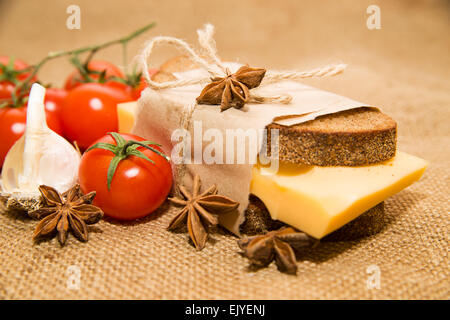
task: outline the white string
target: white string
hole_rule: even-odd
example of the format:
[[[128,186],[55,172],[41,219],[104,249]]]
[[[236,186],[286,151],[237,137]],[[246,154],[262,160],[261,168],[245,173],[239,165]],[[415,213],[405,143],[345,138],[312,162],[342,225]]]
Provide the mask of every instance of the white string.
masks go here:
[[[224,77],[226,74],[226,68],[218,57],[217,52],[216,43],[214,39],[214,26],[210,24],[205,24],[204,29],[197,30],[198,38],[199,43],[202,49],[204,49],[206,56],[212,60],[213,64],[217,65],[221,70]]]
[[[178,87],[195,84],[202,83],[209,78],[185,79],[181,79],[173,81],[161,82],[156,82],[152,80],[148,71],[149,68],[147,62],[148,59],[156,45],[165,44],[173,45],[174,46],[188,54],[192,60],[204,69],[208,71],[212,76],[216,76],[215,71],[211,69],[210,64],[199,56],[187,43],[179,39],[172,37],[167,37],[159,36],[161,37],[156,37],[147,43],[141,55],[141,59],[142,71],[145,78],[149,86],[150,87],[155,90],[161,89]]]
[[[346,64],[335,64],[307,71],[300,71],[302,72],[292,70],[290,71],[268,71],[265,76],[263,80],[261,85],[266,85],[271,83],[278,82],[283,80],[287,80],[298,81],[305,78],[318,78],[332,76],[339,74],[343,72],[347,66]]]
[[[226,69],[217,54],[216,44],[214,38],[214,26],[210,24],[206,24],[203,29],[197,30],[199,44],[208,59],[211,60],[212,64],[205,60],[198,54],[184,41],[177,38],[160,36],[154,38],[147,43],[141,55],[141,62],[144,76],[147,81],[149,87],[155,90],[161,89],[172,88],[208,82],[211,78],[218,77],[224,77],[226,74]],[[154,48],[161,44],[166,44],[174,46],[188,55],[190,59],[209,73],[209,77],[200,76],[194,79],[179,79],[174,81],[160,82],[156,82],[152,80],[148,71],[148,66],[147,62]],[[286,80],[297,81],[307,78],[319,78],[337,75],[343,72],[347,65],[343,64],[335,64],[307,71],[297,71],[293,70],[283,71],[267,71],[265,76],[259,87],[263,87],[269,84]],[[287,94],[267,97],[250,92],[249,102],[258,103],[263,103],[276,102],[286,104],[290,103],[293,99]]]

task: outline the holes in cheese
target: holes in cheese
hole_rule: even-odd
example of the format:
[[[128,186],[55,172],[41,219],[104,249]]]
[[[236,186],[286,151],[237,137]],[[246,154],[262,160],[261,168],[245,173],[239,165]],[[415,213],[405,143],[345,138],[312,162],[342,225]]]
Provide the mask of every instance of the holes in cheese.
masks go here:
[[[263,201],[274,220],[279,220],[311,235],[319,239],[339,228],[374,206],[420,179],[427,165],[426,161],[417,157],[398,151],[393,159],[377,164],[365,166],[351,167],[338,166],[332,167],[325,167],[280,163],[279,171],[275,174],[270,174],[269,168],[259,164],[254,166],[252,176],[250,192]]]

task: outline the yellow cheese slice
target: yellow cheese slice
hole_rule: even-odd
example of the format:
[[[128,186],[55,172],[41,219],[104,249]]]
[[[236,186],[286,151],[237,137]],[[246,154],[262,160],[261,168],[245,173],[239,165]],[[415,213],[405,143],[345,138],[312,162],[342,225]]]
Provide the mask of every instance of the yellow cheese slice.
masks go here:
[[[134,101],[132,102],[122,103],[117,105],[118,119],[119,126],[118,126],[120,134],[121,133],[130,133],[135,121],[135,119],[137,112],[137,103],[138,102]]]
[[[427,161],[402,152],[397,152],[396,157],[388,161],[375,165],[352,167],[325,167],[280,163],[280,168],[276,174],[271,174],[268,168],[259,164],[254,166],[250,191],[264,202],[273,219],[279,220],[319,239],[339,228],[382,201],[410,185],[421,177],[427,165]]]

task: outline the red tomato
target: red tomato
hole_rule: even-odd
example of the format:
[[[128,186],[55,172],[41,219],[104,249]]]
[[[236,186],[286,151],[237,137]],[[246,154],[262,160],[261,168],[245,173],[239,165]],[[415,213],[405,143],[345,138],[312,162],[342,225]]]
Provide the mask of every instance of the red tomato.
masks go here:
[[[0,99],[3,99],[11,97],[11,94],[15,88],[15,86],[13,82],[6,80],[0,82]],[[14,59],[13,69],[16,70],[22,70],[28,67],[29,67],[29,65],[23,61],[19,59]],[[10,60],[10,57],[6,56],[0,56],[0,65],[8,65]],[[18,80],[24,80],[31,74],[28,72],[17,75],[16,78]],[[1,69],[0,70],[0,74],[2,74],[3,73]],[[36,81],[36,79],[33,80]]]
[[[81,149],[85,149],[95,141],[109,132],[113,132],[118,130],[117,104],[131,100],[130,96],[122,90],[96,83],[87,83],[79,86],[69,92],[65,100],[62,112],[60,117],[64,133],[67,139],[72,142],[76,141],[78,145]]]
[[[112,88],[118,89],[124,91],[129,95],[131,96],[130,87],[126,84],[121,82],[113,81],[109,81],[103,84],[105,85]]]
[[[0,111],[0,167],[3,165],[4,159],[7,153],[12,146],[23,134],[25,130],[26,122],[26,108],[2,108]]]
[[[22,136],[25,131],[26,125],[26,113],[27,109],[26,107],[14,108],[10,108],[6,107],[0,109],[0,168],[3,164],[4,158],[9,150],[16,141]],[[47,123],[50,128],[57,133],[61,135],[61,126],[58,118],[53,114],[46,112]]]
[[[131,88],[130,86],[130,94],[133,100],[137,100],[140,98],[141,94],[141,93],[147,86],[146,80],[143,78],[142,78],[139,84],[136,88]]]
[[[96,196],[93,203],[104,211],[105,215],[121,220],[132,220],[146,216],[158,208],[165,200],[172,186],[172,172],[170,163],[166,159],[154,152],[142,147],[136,148],[155,162],[153,163],[132,155],[119,162],[111,183],[109,191],[107,185],[107,174],[110,163],[114,156],[113,152],[102,149],[93,149],[85,153],[82,157],[79,169],[79,179],[81,188],[84,193],[96,191]],[[110,135],[106,135],[95,142],[107,143],[116,145],[115,141]],[[129,134],[120,134],[126,140],[144,141],[141,137]],[[158,147],[152,146],[157,150],[162,151]]]
[[[25,69],[29,67],[29,65],[23,61],[19,59],[14,59],[14,61],[13,68],[16,70],[21,70]],[[8,65],[9,63],[11,58],[7,56],[0,56],[0,64],[4,65]],[[19,75],[17,77],[18,80],[23,80],[27,78],[27,77],[31,74],[27,72]],[[0,69],[0,74],[2,74],[2,72]]]
[[[58,116],[55,114],[46,110],[46,119],[48,127],[53,130],[53,131],[59,135],[63,136],[63,132],[61,122]]]
[[[88,67],[89,70],[99,71],[101,72],[106,70],[105,76],[107,77],[116,76],[121,78],[125,77],[123,73],[118,67],[113,64],[106,61],[98,61],[94,60],[89,62]],[[67,90],[71,90],[79,86],[84,83],[79,79],[82,79],[80,74],[78,70],[75,70],[67,77],[64,88]],[[99,79],[99,75],[95,74],[90,74],[90,77],[95,80]],[[118,83],[114,81],[109,81],[107,83],[111,82]]]
[[[5,81],[1,81],[3,82],[0,82],[0,99],[7,99],[11,97],[12,92],[13,92],[15,87],[13,83]]]
[[[110,82],[106,83],[106,85],[124,90],[129,94],[132,100],[137,100],[141,97],[141,93],[147,86],[146,79],[142,76],[138,85],[134,87],[118,82]],[[150,76],[158,72],[158,69],[148,69]]]
[[[56,116],[60,117],[62,110],[65,98],[66,98],[68,93],[66,90],[57,88],[47,88],[45,98],[45,107],[47,111],[47,112],[54,113]]]
[[[141,94],[142,91],[147,87],[147,83],[143,75],[138,86],[133,88],[134,87],[128,87],[128,90],[133,100],[137,100],[140,98]],[[157,73],[158,71],[158,69],[148,69],[148,70],[150,77]]]

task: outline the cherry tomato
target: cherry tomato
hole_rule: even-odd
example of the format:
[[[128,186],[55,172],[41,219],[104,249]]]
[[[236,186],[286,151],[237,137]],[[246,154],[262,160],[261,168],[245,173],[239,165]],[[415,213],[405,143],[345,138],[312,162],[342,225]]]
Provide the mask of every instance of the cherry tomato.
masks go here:
[[[141,94],[141,93],[147,86],[147,84],[144,78],[142,78],[139,84],[136,88],[133,88],[129,87],[130,93],[131,96],[133,100],[137,100],[140,98]]]
[[[118,89],[124,91],[129,95],[131,96],[131,91],[129,88],[131,87],[126,84],[121,82],[113,81],[109,81],[105,83],[104,84],[104,85],[112,88]]]
[[[22,70],[28,68],[29,66],[27,63],[19,59],[14,59],[13,68],[16,70]],[[1,56],[0,54],[0,64],[4,65],[8,65],[10,61],[11,58],[7,56]],[[24,72],[26,73],[19,74],[16,78],[19,80],[23,80],[27,78],[30,74],[29,72]],[[0,74],[2,74],[2,72],[0,69]]]
[[[81,149],[85,149],[95,141],[109,132],[118,130],[117,104],[122,102],[131,101],[130,96],[124,91],[101,84],[97,83],[87,83],[79,86],[69,92],[65,100],[60,118],[65,136],[71,142],[76,141],[78,145]]]
[[[136,148],[155,163],[152,163],[144,159],[131,155],[120,161],[111,181],[111,186],[109,191],[107,185],[107,174],[110,163],[114,156],[113,152],[102,149],[91,149],[83,154],[79,169],[79,179],[81,188],[84,193],[96,191],[96,196],[93,203],[104,211],[105,215],[121,220],[132,220],[146,216],[158,208],[165,200],[172,186],[172,172],[170,163],[163,157],[154,152],[143,147]],[[99,139],[94,143],[106,143],[117,145],[115,141],[109,134]],[[140,137],[129,134],[119,134],[126,140],[145,141]],[[161,151],[157,146],[153,146],[156,150]]]
[[[6,81],[2,81],[1,83],[0,81],[0,99],[7,99],[11,97],[11,95],[15,88],[14,84],[10,82]]]
[[[11,97],[12,92],[14,91],[15,87],[14,83],[11,81],[5,80],[0,82],[0,99],[3,99]],[[14,59],[13,68],[15,70],[21,70],[25,69],[29,67],[29,65],[23,61],[19,59]],[[0,65],[6,65],[6,67],[9,63],[11,58],[7,56],[0,56]],[[30,74],[29,72],[25,72],[16,76],[15,79],[19,80],[23,80],[27,78]],[[2,74],[3,73],[1,69],[0,70],[0,74]],[[35,77],[32,81],[37,81]]]
[[[141,94],[142,91],[147,87],[147,83],[143,75],[141,78],[138,86],[134,88],[132,87],[128,87],[128,90],[133,100],[137,100],[140,98]],[[157,73],[158,71],[158,69],[148,69],[148,70],[150,77]]]
[[[138,100],[140,97],[141,93],[147,86],[146,79],[142,76],[139,81],[138,85],[133,87],[134,86],[127,85],[124,83],[113,81],[107,82],[106,85],[117,88],[123,90],[124,90],[130,95],[132,100]],[[150,76],[151,76],[159,71],[156,69],[148,69]]]
[[[25,131],[26,125],[26,117],[27,107],[13,108],[6,107],[0,109],[0,168],[3,164],[4,158],[9,150],[16,141],[22,136]],[[61,126],[58,118],[52,113],[46,112],[46,117],[48,126],[54,131],[59,134],[61,134]]]
[[[61,115],[65,98],[66,98],[68,93],[66,90],[57,88],[47,88],[45,98],[45,107],[47,111],[47,112],[54,113],[58,118]]]
[[[22,136],[25,131],[26,121],[26,108],[4,108],[0,110],[0,166],[2,166],[5,157],[7,153],[14,143]]]
[[[99,72],[105,71],[105,77],[117,76],[118,77],[123,78],[124,76],[123,72],[116,66],[110,62],[98,60],[93,60],[88,63],[88,69],[95,71],[101,71]],[[64,88],[67,90],[71,90],[79,86],[84,83],[79,79],[83,79],[82,78],[78,70],[75,70],[67,77]],[[95,80],[98,80],[99,76],[98,74],[90,74],[90,77]],[[112,82],[117,83],[121,86],[121,84],[115,81],[107,81],[106,83]],[[126,87],[124,84],[122,86]]]
[[[46,119],[48,127],[53,130],[53,131],[59,135],[63,136],[63,132],[62,125],[60,119],[57,114],[54,113],[46,109]]]

